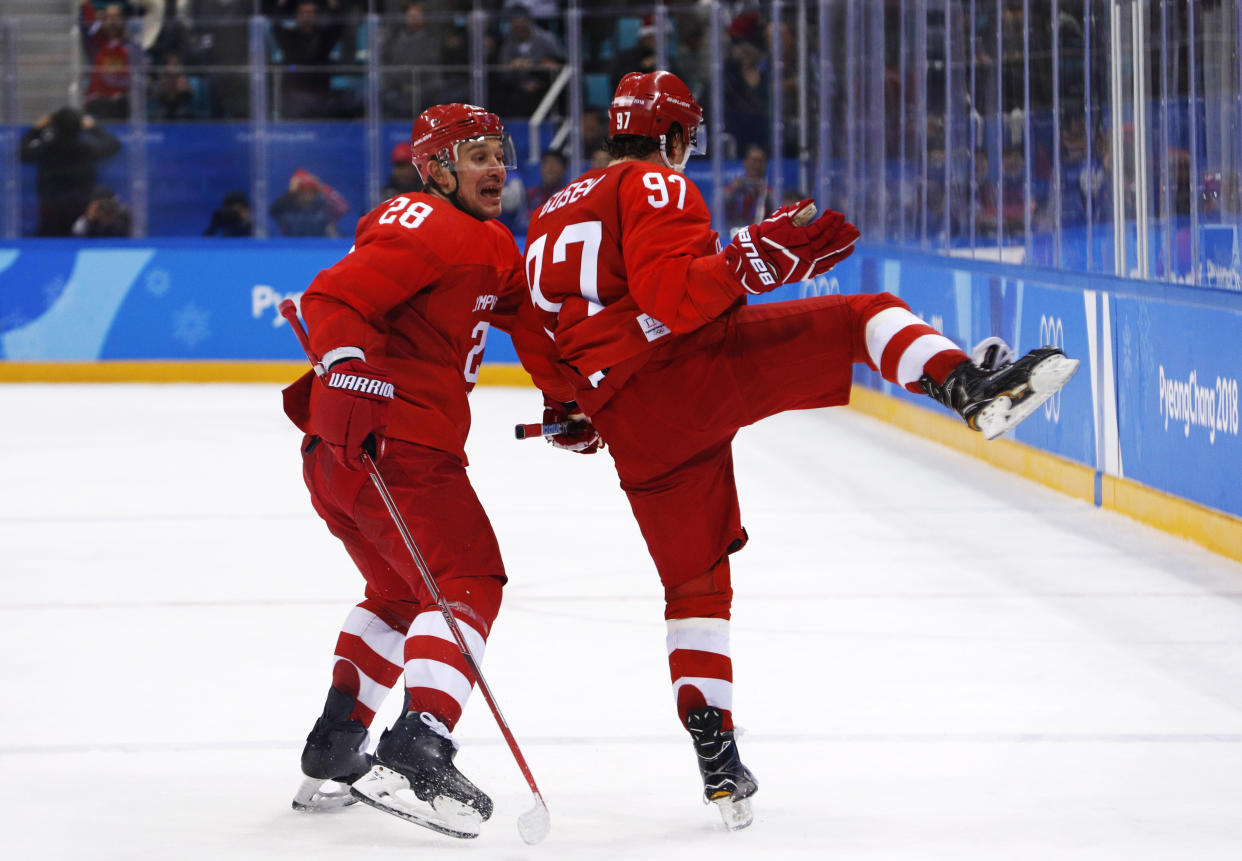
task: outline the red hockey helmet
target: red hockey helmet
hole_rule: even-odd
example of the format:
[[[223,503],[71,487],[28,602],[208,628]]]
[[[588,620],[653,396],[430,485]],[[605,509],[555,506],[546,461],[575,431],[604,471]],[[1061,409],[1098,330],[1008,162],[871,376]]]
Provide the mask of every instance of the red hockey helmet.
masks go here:
[[[512,143],[499,118],[481,107],[467,104],[453,103],[433,106],[422,112],[413,125],[411,143],[412,160],[425,184],[429,181],[429,163],[433,160],[439,161],[447,170],[453,170],[458,156],[458,148],[461,143],[497,137],[503,145],[505,166],[509,170],[516,169],[516,158]]]
[[[679,123],[686,132],[689,153],[700,154],[705,152],[705,135],[702,127],[703,113],[686,84],[673,73],[661,70],[649,73],[632,72],[624,76],[618,85],[609,109],[610,134],[635,136],[662,139],[674,123]]]

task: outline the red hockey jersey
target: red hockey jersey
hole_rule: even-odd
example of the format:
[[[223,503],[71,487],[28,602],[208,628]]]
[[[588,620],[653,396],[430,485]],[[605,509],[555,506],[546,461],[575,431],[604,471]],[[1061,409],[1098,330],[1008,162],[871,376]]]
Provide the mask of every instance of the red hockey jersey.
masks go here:
[[[314,352],[319,356],[341,347],[361,347],[369,363],[385,370],[396,390],[386,435],[456,454],[465,462],[464,445],[471,424],[467,396],[476,383],[490,324],[509,330],[512,316],[527,299],[521,256],[511,233],[497,221],[480,222],[442,199],[422,192],[390,198],[358,222],[353,250],[337,263],[319,274],[300,300]],[[313,386],[310,406],[313,414],[321,386]]]
[[[680,173],[647,161],[631,161],[588,172],[547,201],[532,217],[525,254],[526,275],[538,328],[555,343],[556,354],[577,372],[579,392],[584,379],[596,387],[611,368],[662,343],[664,338],[693,331],[744,300],[745,292],[724,263],[706,205],[699,190]],[[530,341],[514,339],[524,364],[548,394],[566,401],[575,397],[571,381],[549,382],[550,389],[528,362]],[[577,396],[583,406],[599,398]]]

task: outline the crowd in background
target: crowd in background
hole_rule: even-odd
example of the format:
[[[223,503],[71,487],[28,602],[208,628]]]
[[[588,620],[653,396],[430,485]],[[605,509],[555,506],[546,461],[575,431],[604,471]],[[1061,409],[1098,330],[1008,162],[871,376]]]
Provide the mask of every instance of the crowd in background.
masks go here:
[[[1107,5],[1090,0],[1059,0],[1054,20],[1052,0],[952,6],[949,20],[934,7],[925,17],[926,67],[910,60],[909,5],[834,3],[833,31],[869,33],[870,23],[850,24],[848,11],[883,16],[884,40],[882,136],[862,135],[853,144],[861,161],[880,155],[887,180],[852,189],[852,178],[834,174],[826,206],[852,207],[873,233],[878,223],[888,236],[940,244],[1019,241],[1024,233],[1104,227],[1112,220],[1114,195],[1131,200],[1133,186],[1113,187],[1107,57],[1098,44],[1107,32]],[[471,100],[477,90],[470,13],[478,7],[486,13],[481,34],[488,106],[510,122],[525,120],[539,107],[568,60],[564,4],[544,0],[486,0],[482,3],[431,0],[82,0],[79,15],[85,67],[81,103],[84,119],[107,123],[132,117],[136,92],[149,121],[248,121],[252,117],[251,38],[259,21],[269,121],[353,121],[365,115],[367,64],[379,56],[378,112],[385,122],[409,121],[430,104]],[[730,162],[723,189],[723,219],[730,230],[754,221],[806,189],[787,188],[774,200],[773,175],[797,159],[807,164],[806,136],[817,129],[817,87],[829,85],[832,157],[844,161],[849,112],[870,111],[871,91],[844,74],[830,83],[815,69],[798,67],[799,48],[818,42],[816,3],[800,23],[788,1],[778,28],[772,25],[771,4],[741,1],[712,4],[699,0],[670,0],[659,17],[647,5],[581,0],[582,153],[570,153],[564,138],[535,164],[510,178],[502,220],[521,233],[534,207],[574,177],[566,175],[575,154],[589,167],[606,163],[607,103],[622,74],[655,69],[658,42],[663,41],[667,67],[682,77],[712,117],[711,75],[717,64],[721,73],[723,138],[711,141]],[[1185,258],[1192,202],[1199,222],[1238,221],[1242,203],[1237,159],[1194,172],[1184,135],[1152,155],[1154,211],[1166,214],[1180,232],[1174,252]],[[274,235],[331,236],[348,230],[343,196],[307,170],[261,208]],[[1185,101],[1194,72],[1183,33],[1169,57],[1153,55],[1153,94]],[[40,235],[99,235],[101,229],[77,223],[94,197],[110,196],[84,172],[73,197],[78,216],[39,221]],[[254,225],[245,192],[232,191],[213,213],[208,235],[250,235]],[[842,39],[834,63],[869,64],[866,47]],[[550,103],[549,119],[558,125],[571,113],[565,92]],[[771,146],[774,92],[785,129],[779,148]],[[720,62],[712,57],[711,21],[720,21]],[[773,46],[781,55],[779,86],[773,88]],[[375,201],[354,200],[353,218]],[[385,191],[411,189],[392,177]],[[1053,35],[1060,69],[1052,74]],[[23,144],[22,160],[39,160]],[[113,154],[91,155],[91,166]]]

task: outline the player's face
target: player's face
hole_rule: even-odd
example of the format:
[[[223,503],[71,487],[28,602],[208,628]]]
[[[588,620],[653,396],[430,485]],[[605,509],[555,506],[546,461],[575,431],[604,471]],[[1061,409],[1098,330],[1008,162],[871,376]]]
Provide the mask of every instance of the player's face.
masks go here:
[[[458,146],[456,169],[458,184],[458,200],[464,209],[480,219],[497,218],[501,213],[501,192],[506,181],[505,155],[504,148],[500,140],[464,141]]]

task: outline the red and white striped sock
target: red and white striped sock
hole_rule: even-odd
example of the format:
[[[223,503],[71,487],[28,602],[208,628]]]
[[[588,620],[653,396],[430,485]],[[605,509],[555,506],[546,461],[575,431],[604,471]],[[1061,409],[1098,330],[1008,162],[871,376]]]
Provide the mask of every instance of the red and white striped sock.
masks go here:
[[[722,729],[732,729],[732,668],[729,644],[729,619],[697,617],[693,618],[667,620],[666,642],[673,690],[679,717],[684,725],[690,710],[712,705],[720,710],[723,718]]]
[[[386,621],[376,614],[367,601],[360,604],[351,610],[343,626],[336,645],[332,686],[353,696],[356,703],[349,717],[369,726],[384,699],[401,676],[403,651],[406,635],[399,619],[391,618]]]
[[[863,319],[865,344],[868,356],[884,378],[914,393],[922,393],[918,381],[926,372],[938,383],[943,383],[949,372],[968,357],[959,347],[941,333],[916,316],[905,306],[890,305]]]
[[[405,681],[411,710],[429,712],[441,720],[451,731],[459,719],[471,692],[472,684],[468,666],[440,610],[436,609],[420,613],[411,624],[405,643],[404,655]],[[463,618],[463,614],[456,613],[456,621],[475,660],[481,664],[486,644],[485,636]]]

